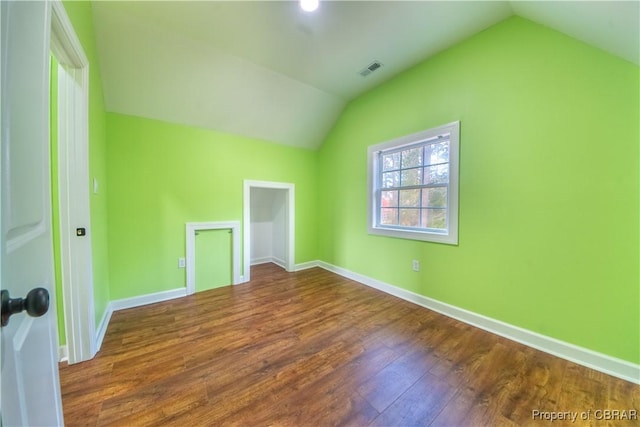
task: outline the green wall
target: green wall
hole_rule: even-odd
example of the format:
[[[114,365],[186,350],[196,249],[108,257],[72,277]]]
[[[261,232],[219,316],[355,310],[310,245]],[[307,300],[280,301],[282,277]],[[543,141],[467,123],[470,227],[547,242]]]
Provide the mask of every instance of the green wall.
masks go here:
[[[245,179],[294,183],[296,187],[296,247],[295,262],[299,263],[317,259],[316,202],[317,152],[290,147],[217,132],[130,116],[107,113],[109,207],[108,211],[109,231],[110,294],[113,300],[178,288],[186,286],[186,271],[178,267],[178,258],[185,256],[185,224],[189,222],[242,220],[243,183]]]
[[[89,171],[90,179],[96,178],[100,186],[98,194],[91,193],[90,203],[91,219],[91,227],[95,318],[97,326],[102,318],[111,299],[109,292],[109,264],[107,246],[107,184],[106,127],[104,101],[92,18],[91,3],[82,1],[64,1],[64,6],[82,45],[89,62]]]
[[[51,54],[50,69],[50,137],[51,169],[52,227],[54,266],[54,271],[56,311],[58,327],[58,339],[59,345],[66,345],[66,335],[64,319],[64,307],[62,289],[61,252],[59,217],[60,203],[59,205],[58,160],[58,64],[59,65],[55,57]]]
[[[638,181],[639,137],[639,74],[638,67],[556,32],[515,16],[473,37],[402,74],[351,102],[319,152],[319,258],[335,265],[498,320],[635,363],[640,362]],[[367,235],[367,146],[457,120],[461,120],[459,246],[452,246]],[[420,260],[422,272],[411,271],[411,260]]]
[[[200,230],[196,232],[195,245],[196,260],[195,261],[195,288],[196,292],[207,290],[230,285],[233,283],[232,260],[232,235],[228,229],[216,229],[214,230]]]

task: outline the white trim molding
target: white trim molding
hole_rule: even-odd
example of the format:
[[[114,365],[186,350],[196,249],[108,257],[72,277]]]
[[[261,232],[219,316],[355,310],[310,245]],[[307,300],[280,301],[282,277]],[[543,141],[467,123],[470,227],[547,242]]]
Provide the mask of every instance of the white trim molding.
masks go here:
[[[251,266],[259,265],[268,263],[272,263],[286,270],[286,262],[276,257],[261,257],[263,258],[259,258],[253,259],[251,261]],[[297,266],[295,266],[293,271],[297,271]]]
[[[101,349],[102,343],[106,334],[109,322],[113,313],[113,304],[111,301],[107,306],[96,331],[96,347],[98,352]]]
[[[59,189],[60,265],[62,277],[62,298],[69,364],[92,359],[97,351],[95,339],[95,325],[89,192],[89,140],[88,121],[89,87],[89,62],[62,3],[57,0],[51,2],[52,11],[51,34],[51,52],[58,62],[58,177]],[[78,238],[75,230],[80,227],[85,228],[87,234]]]
[[[525,329],[424,296],[372,278],[320,261],[301,264],[302,269],[317,266],[352,280],[413,303],[497,335],[564,359],[624,380],[640,384],[640,365],[636,364],[566,342]]]
[[[242,283],[240,272],[240,221],[225,221],[223,222],[196,222],[186,223],[186,294],[190,295],[195,293],[196,279],[195,280],[196,266],[196,245],[195,240],[196,232],[200,230],[206,230],[227,229],[231,230],[232,236],[232,253],[233,285]]]
[[[309,269],[316,267],[320,267],[320,261],[309,261],[311,262],[299,263],[301,264],[296,264],[295,267],[294,271],[301,271]]]
[[[111,301],[107,306],[104,314],[100,322],[96,332],[96,338],[97,352],[101,349],[102,344],[107,331],[108,326],[112,316],[115,311],[138,307],[150,304],[166,301],[183,297],[187,295],[186,288],[177,288],[171,290],[133,297]]]
[[[107,310],[111,313],[120,310],[138,307],[150,304],[167,301],[187,296],[186,288],[182,287],[155,293],[111,301]]]
[[[68,348],[66,344],[64,345],[59,346],[59,350],[58,357],[59,362],[68,362]]]

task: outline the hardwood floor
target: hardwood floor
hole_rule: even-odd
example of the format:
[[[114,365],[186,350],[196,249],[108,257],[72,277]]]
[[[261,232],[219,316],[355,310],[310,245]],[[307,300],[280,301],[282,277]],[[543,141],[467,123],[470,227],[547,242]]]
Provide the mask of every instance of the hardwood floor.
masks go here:
[[[504,339],[317,268],[290,274],[269,263],[253,268],[251,283],[216,289],[180,299],[114,313],[101,350],[94,360],[75,365],[60,364],[65,421],[68,426],[145,425],[210,426],[221,425],[352,426],[481,426],[550,425],[548,417],[577,414],[577,420],[554,420],[552,425],[639,425],[640,387]]]

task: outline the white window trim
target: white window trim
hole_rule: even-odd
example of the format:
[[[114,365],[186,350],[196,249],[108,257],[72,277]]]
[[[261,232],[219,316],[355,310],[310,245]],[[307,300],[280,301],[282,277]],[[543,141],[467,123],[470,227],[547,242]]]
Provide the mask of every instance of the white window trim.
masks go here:
[[[457,245],[458,241],[459,170],[459,144],[460,122],[456,121],[448,124],[368,147],[368,234]],[[450,134],[449,162],[450,166],[449,174],[448,207],[447,211],[448,219],[448,232],[439,232],[410,229],[402,229],[386,227],[378,225],[378,217],[380,210],[377,197],[379,169],[377,152],[410,145],[424,140],[436,137],[443,134]]]

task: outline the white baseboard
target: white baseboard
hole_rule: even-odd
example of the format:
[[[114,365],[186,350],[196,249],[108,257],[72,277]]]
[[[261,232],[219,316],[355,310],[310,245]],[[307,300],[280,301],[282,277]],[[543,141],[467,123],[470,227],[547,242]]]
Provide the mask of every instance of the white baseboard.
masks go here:
[[[112,315],[115,311],[142,306],[145,305],[182,297],[186,296],[186,288],[178,288],[176,289],[134,297],[116,300],[109,302],[98,326],[96,330],[96,352],[100,350]],[[66,350],[66,346],[64,346],[65,352]],[[62,353],[62,346],[60,350]]]
[[[100,350],[112,315],[114,310],[112,302],[109,302],[107,306],[99,324],[96,330],[96,352]]]
[[[305,264],[306,268],[317,266],[347,278],[424,307],[476,327],[553,355],[604,373],[635,383],[640,385],[640,365],[636,364],[550,337],[528,330],[476,313],[435,300],[369,277],[320,261]]]
[[[59,362],[68,362],[68,347],[65,343],[65,345],[59,346],[59,359],[58,357]]]
[[[272,262],[272,257],[259,257],[261,258],[256,258],[251,260],[250,264],[251,266],[269,263]]]
[[[161,302],[186,296],[186,287],[184,287],[175,289],[144,295],[128,298],[111,301],[110,305],[113,312],[116,311]]]
[[[301,264],[296,264],[294,268],[294,271],[300,271],[320,266],[320,261],[309,261],[311,262],[299,263]]]
[[[268,263],[272,263],[277,265],[284,269],[286,269],[286,262],[276,257],[270,256],[272,257],[264,257],[258,258],[251,260],[251,266],[259,265]]]
[[[274,257],[272,259],[272,263],[273,263],[282,268],[286,270],[287,269],[286,262],[278,258]]]

